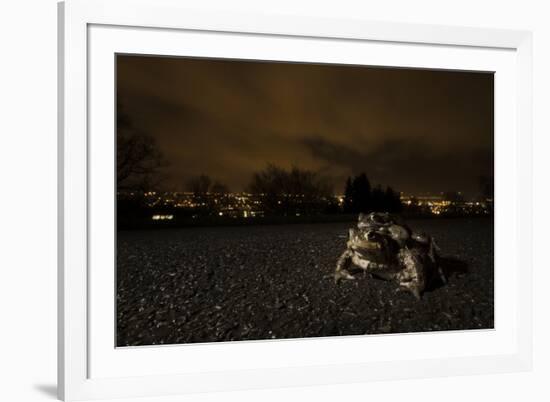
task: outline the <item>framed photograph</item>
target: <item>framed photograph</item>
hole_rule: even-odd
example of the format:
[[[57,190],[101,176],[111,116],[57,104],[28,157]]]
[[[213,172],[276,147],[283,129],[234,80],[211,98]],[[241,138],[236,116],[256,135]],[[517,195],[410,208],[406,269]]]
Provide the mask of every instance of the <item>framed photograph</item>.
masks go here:
[[[271,15],[247,15],[188,8],[180,1],[72,0],[59,4],[59,397],[65,400],[166,395],[170,394],[530,370],[531,362],[531,38],[530,32]]]

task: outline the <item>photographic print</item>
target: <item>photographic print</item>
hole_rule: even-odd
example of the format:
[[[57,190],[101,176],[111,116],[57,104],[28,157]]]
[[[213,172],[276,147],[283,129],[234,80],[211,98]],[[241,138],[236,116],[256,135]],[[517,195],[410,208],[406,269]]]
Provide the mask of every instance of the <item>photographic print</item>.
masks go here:
[[[283,339],[456,330],[490,329],[494,327],[494,74],[481,72],[262,61],[118,54],[116,64],[116,346],[132,346]]]

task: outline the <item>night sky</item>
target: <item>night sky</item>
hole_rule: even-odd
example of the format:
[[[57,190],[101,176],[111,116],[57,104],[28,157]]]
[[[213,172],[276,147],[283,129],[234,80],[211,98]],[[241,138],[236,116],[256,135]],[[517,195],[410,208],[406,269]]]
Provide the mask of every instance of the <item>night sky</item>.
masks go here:
[[[396,190],[414,194],[429,192],[460,191],[471,197],[479,191],[479,176],[493,176],[493,73],[486,73],[401,69],[351,66],[159,57],[122,56],[117,57],[117,98],[120,106],[134,126],[154,137],[170,165],[166,169],[165,187],[181,191],[190,177],[203,173],[225,184],[233,191],[243,191],[253,173],[271,163],[288,168],[292,166],[318,171],[332,179],[336,192],[342,192],[346,176],[366,172],[372,183],[393,186]]]

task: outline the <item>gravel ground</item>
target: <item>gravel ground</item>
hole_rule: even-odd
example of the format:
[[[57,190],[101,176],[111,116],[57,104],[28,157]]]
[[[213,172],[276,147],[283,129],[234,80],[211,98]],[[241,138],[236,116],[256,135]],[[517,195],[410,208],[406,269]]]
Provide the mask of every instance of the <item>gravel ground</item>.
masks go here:
[[[395,284],[360,274],[358,280],[334,284],[332,276],[337,258],[344,249],[349,223],[176,229],[118,232],[117,279],[117,345],[121,346],[325,336],[493,328],[494,320],[493,221],[488,219],[462,219],[409,221],[411,228],[433,234],[445,257],[450,257],[445,266],[449,279],[449,283],[426,292],[420,302],[407,292],[395,292]]]

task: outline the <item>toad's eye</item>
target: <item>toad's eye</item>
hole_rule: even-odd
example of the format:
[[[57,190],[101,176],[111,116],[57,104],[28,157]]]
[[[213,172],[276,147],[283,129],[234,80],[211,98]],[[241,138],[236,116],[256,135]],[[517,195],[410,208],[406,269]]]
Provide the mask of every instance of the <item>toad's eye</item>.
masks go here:
[[[377,235],[373,232],[367,232],[366,237],[367,240],[375,240],[376,236]]]

